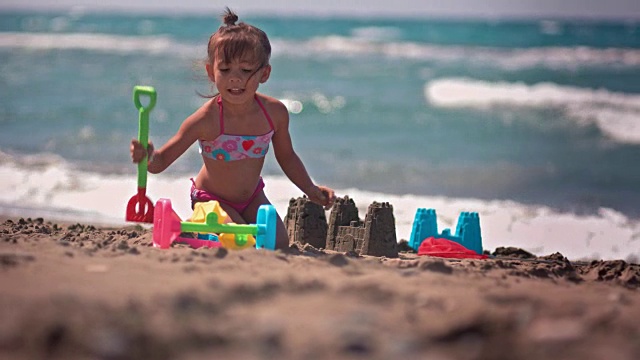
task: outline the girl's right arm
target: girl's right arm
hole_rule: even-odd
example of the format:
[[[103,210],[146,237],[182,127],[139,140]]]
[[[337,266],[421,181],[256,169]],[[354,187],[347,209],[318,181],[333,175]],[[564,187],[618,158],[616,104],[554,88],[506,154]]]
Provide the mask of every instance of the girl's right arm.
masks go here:
[[[155,174],[163,171],[167,168],[177,159],[197,140],[201,138],[203,125],[207,114],[206,104],[190,116],[184,121],[175,135],[166,142],[159,150],[155,151],[152,143],[150,141],[147,149],[148,155],[148,171]],[[130,150],[133,162],[138,164],[144,157],[144,148],[140,142],[135,139],[131,143]]]

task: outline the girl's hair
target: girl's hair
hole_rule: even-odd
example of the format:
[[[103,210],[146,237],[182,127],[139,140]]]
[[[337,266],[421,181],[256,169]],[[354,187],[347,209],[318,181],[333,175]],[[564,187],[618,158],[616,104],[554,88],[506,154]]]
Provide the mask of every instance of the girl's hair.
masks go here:
[[[223,15],[223,25],[210,37],[208,45],[208,61],[211,65],[217,59],[221,59],[227,63],[235,59],[241,59],[259,63],[259,68],[268,65],[271,53],[271,46],[268,38],[265,32],[254,26],[241,22],[236,24],[238,17],[234,12],[227,7]]]

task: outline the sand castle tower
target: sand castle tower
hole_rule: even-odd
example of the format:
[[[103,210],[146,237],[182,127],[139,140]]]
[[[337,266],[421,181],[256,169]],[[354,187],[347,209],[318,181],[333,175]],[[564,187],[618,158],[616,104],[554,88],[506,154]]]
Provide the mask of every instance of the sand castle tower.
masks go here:
[[[393,214],[393,207],[388,203],[380,203],[374,202],[369,207],[363,223],[358,217],[358,211],[353,200],[345,196],[344,200],[338,198],[331,212],[327,237],[327,249],[343,252],[353,251],[362,255],[398,257],[397,242],[395,228],[395,220]]]
[[[344,198],[337,198],[331,210],[328,225],[323,207],[310,201],[307,197],[303,197],[290,200],[287,214],[284,220],[290,243],[310,244],[315,247],[342,252],[352,251],[362,255],[398,257],[398,246],[396,237],[395,220],[393,213],[393,207],[388,203],[373,202],[368,208],[364,221],[360,220],[357,207],[353,199],[345,195]]]
[[[392,205],[387,202],[383,203],[374,202],[369,207],[365,219],[364,226],[365,232],[361,242],[363,242],[360,254],[365,255],[393,257],[398,257],[398,247],[396,235],[395,222]]]
[[[341,251],[341,250],[336,249],[336,240],[340,226],[360,226],[360,221],[358,211],[354,201],[347,196],[343,198],[337,198],[332,208],[330,215],[326,239],[326,249]]]
[[[318,249],[325,248],[327,235],[327,223],[325,211],[322,206],[312,202],[306,196],[296,199],[292,198],[289,203],[287,214],[284,220],[285,228],[286,228],[290,244],[296,242],[303,244],[309,244]]]

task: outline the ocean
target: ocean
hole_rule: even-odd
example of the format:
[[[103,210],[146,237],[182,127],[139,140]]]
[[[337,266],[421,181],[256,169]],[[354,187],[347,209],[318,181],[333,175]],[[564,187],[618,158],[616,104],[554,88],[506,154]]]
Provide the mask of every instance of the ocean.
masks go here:
[[[640,23],[586,20],[447,20],[443,19],[258,16],[245,17],[240,19],[262,28],[270,37],[273,49],[271,78],[259,91],[280,99],[290,108],[293,143],[314,180],[354,199],[363,217],[372,201],[392,203],[398,239],[408,239],[417,208],[436,208],[439,227],[454,229],[461,210],[479,213],[484,249],[515,245],[540,256],[558,252],[571,259],[624,259],[638,262],[640,249]],[[37,217],[115,225],[124,225],[125,205],[136,192],[136,168],[129,159],[129,141],[137,135],[138,115],[131,99],[134,85],[154,86],[159,96],[150,118],[150,139],[157,145],[163,144],[205,99],[198,94],[211,93],[203,68],[208,37],[220,24],[218,15],[140,15],[73,11],[65,13],[0,12],[0,215]],[[196,174],[202,162],[195,145],[163,174],[149,176],[147,189],[150,199],[169,198],[182,218],[189,218],[189,178]],[[267,195],[283,216],[290,200],[303,194],[285,178],[270,151],[264,170]]]

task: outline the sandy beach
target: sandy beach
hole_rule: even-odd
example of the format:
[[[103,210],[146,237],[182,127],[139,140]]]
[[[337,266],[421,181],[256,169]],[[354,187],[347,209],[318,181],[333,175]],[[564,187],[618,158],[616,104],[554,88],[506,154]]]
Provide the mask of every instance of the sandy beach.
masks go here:
[[[406,248],[400,239],[398,258],[362,256],[355,253],[324,250],[292,243],[288,251],[196,249],[178,243],[165,250],[152,247],[152,231],[138,225],[116,228],[51,222],[46,219],[3,218],[0,228],[0,359],[209,359],[213,358],[344,359],[356,358],[379,359],[640,359],[640,266],[619,261],[570,262],[559,253],[537,258],[523,250],[507,247],[491,250],[492,258],[485,260],[459,260],[420,256]]]
[[[640,1],[418,1],[392,2],[242,1],[225,3],[199,0],[174,1],[2,0],[0,10],[0,360],[338,359],[463,360],[505,359],[640,360],[640,151]],[[225,5],[269,36],[269,80],[256,85],[260,93],[278,100],[287,108],[291,143],[315,184],[330,186],[345,207],[340,215],[319,209],[287,211],[305,187],[290,165],[282,167],[281,137],[277,135],[261,166],[264,193],[288,227],[289,247],[276,251],[257,249],[194,249],[184,244],[154,248],[152,226],[125,221],[127,203],[141,188],[152,202],[170,198],[176,214],[186,220],[192,213],[190,189],[204,163],[200,147],[194,143],[161,174],[147,173],[131,162],[130,143],[141,132],[141,114],[131,93],[138,84],[157,90],[157,101],[148,119],[148,137],[159,149],[218,90],[206,70],[211,35],[219,29]],[[420,256],[414,250],[425,234],[413,237],[415,220],[422,210],[433,210],[419,228],[438,234],[456,234],[469,250],[483,252],[487,259],[462,259]],[[280,131],[271,121],[285,115],[268,110],[255,125]],[[221,121],[208,130],[236,133]],[[238,115],[253,115],[226,108],[227,121]],[[459,228],[462,213],[468,221]]]

